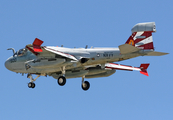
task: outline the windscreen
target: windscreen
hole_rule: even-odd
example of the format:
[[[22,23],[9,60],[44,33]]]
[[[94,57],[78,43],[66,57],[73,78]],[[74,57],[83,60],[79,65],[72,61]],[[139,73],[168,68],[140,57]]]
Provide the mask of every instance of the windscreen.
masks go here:
[[[13,56],[23,56],[27,51],[28,50],[24,48],[22,49],[18,50],[20,51],[15,52]]]

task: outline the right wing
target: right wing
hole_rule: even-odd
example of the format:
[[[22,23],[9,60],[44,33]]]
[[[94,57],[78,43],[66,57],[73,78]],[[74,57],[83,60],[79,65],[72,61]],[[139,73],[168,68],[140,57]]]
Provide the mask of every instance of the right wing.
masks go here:
[[[43,41],[37,38],[36,38],[33,43],[33,44],[26,45],[26,48],[31,51],[34,55],[39,56],[46,56],[50,54],[51,52],[51,54],[55,54],[72,60],[78,61],[78,59],[72,55],[62,52],[57,49],[57,47],[49,47],[43,46],[45,47],[41,46],[43,42]]]

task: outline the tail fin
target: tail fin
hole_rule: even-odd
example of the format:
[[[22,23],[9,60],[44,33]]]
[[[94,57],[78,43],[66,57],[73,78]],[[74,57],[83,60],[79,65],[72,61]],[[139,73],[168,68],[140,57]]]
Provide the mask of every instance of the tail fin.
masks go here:
[[[154,32],[156,32],[155,22],[150,22],[146,23],[140,23],[136,24],[132,29],[131,28],[132,34],[128,39],[125,44],[119,46],[119,47],[121,54],[126,54],[136,52],[141,50],[145,50],[143,54],[143,55],[148,56],[159,56],[169,54],[167,53],[159,52],[155,52],[154,49],[152,34]]]
[[[147,69],[150,64],[141,64],[140,67],[141,71],[139,72],[144,75],[149,76],[147,70]]]
[[[132,31],[132,35],[130,36],[126,42],[126,44],[129,44],[136,47],[140,49],[152,49],[154,50],[153,40],[152,36],[152,32],[156,32],[155,24],[154,22],[151,22],[147,23],[139,23],[134,26],[131,31]]]

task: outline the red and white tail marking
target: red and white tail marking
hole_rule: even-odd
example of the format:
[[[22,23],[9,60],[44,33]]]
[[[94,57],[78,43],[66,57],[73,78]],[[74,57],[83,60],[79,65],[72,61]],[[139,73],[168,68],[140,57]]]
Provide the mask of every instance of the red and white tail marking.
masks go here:
[[[149,65],[150,64],[141,64],[141,66],[140,67],[136,67],[124,65],[113,63],[106,63],[105,66],[105,68],[112,69],[121,70],[132,71],[136,70],[134,71],[140,71],[140,73],[144,75],[149,76],[147,70],[147,69]]]
[[[132,34],[128,39],[126,42],[126,44],[129,44],[133,46],[137,47],[141,49],[154,49],[153,43],[152,32],[154,31],[143,31],[141,32],[136,32],[132,33]]]

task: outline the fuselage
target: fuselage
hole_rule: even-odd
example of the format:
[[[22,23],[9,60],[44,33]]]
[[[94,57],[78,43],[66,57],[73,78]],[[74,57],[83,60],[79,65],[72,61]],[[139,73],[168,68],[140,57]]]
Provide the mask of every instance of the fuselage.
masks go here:
[[[60,69],[62,66],[66,66],[66,70],[72,69],[76,69],[82,66],[90,66],[94,65],[103,64],[111,62],[115,62],[123,60],[130,58],[136,57],[140,55],[139,53],[135,53],[126,55],[121,55],[119,48],[92,48],[88,49],[80,48],[72,48],[56,47],[52,47],[55,49],[64,53],[72,55],[78,59],[84,58],[89,59],[86,63],[82,64],[78,61],[75,61],[69,60],[65,58],[48,53],[47,55],[40,55],[40,59],[39,58],[39,57],[34,55],[33,53],[28,50],[24,52],[21,56],[19,53],[20,50],[15,54],[8,59],[7,60],[5,63],[6,68],[14,72],[21,73],[50,73],[60,71]],[[41,67],[40,66],[38,67],[36,66],[29,69],[26,68],[27,63],[31,64],[32,63],[33,64],[41,60],[44,64],[45,66]],[[58,63],[58,61],[63,61],[64,58],[64,62],[61,62],[61,64]],[[52,65],[47,65],[45,64],[50,64],[52,63]],[[56,61],[53,61],[53,59],[56,59]],[[40,63],[37,64],[41,64],[41,61]]]
[[[150,63],[145,63],[140,65],[140,67],[136,67],[114,63],[112,62],[116,62],[136,57],[141,56],[159,56],[169,54],[166,53],[154,51],[154,47],[153,42],[152,33],[156,31],[155,22],[151,22],[147,23],[140,23],[135,25],[132,29],[132,33],[125,43],[126,44],[119,45],[118,48],[85,48],[87,49],[81,48],[66,48],[62,47],[42,46],[43,41],[37,38],[36,37],[32,44],[28,44],[25,48],[20,50],[16,52],[12,47],[7,50],[13,50],[14,55],[9,58],[5,63],[6,68],[13,72],[20,73],[28,73],[27,78],[30,78],[30,82],[28,84],[28,88],[34,88],[35,84],[34,82],[38,77],[43,76],[51,76],[56,79],[59,85],[62,86],[66,84],[66,78],[75,78],[80,77],[82,78],[82,82],[81,86],[83,90],[88,90],[90,86],[89,82],[84,80],[86,78],[92,78],[107,77],[113,74],[118,70],[137,71],[144,75],[148,76],[147,69]],[[32,76],[33,74],[38,76],[34,79]]]
[[[66,48],[62,47],[42,46],[43,41],[37,38],[36,37],[32,44],[29,44],[24,48],[16,52],[12,47],[6,50],[13,50],[14,55],[7,59],[5,63],[5,67],[11,71],[18,73],[27,73],[27,78],[30,78],[30,82],[28,84],[28,88],[35,88],[35,84],[34,82],[38,77],[43,76],[50,76],[56,79],[59,85],[62,86],[66,84],[66,78],[75,78],[82,77],[82,82],[81,86],[83,90],[88,90],[90,86],[90,82],[83,80],[86,78],[92,78],[107,77],[113,74],[118,70],[134,71],[138,71],[144,75],[149,76],[147,70],[149,63],[145,63],[140,65],[140,67],[136,67],[114,63],[112,62],[116,62],[136,57],[141,56],[159,56],[169,54],[166,53],[154,51],[154,47],[153,42],[152,33],[156,31],[155,22],[151,22],[147,23],[139,23],[135,25],[132,29],[132,33],[125,43],[126,44],[119,45],[118,48]],[[38,75],[35,79],[31,75]]]

